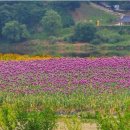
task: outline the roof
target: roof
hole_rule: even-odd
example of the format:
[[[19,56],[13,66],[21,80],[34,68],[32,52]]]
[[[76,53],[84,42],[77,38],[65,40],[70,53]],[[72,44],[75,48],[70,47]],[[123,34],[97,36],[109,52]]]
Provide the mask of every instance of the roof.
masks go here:
[[[125,22],[123,23],[127,22],[130,22],[130,15],[127,15],[123,16],[120,20],[120,22]]]
[[[107,8],[111,8],[112,7],[104,2],[100,2],[100,6],[101,5]]]

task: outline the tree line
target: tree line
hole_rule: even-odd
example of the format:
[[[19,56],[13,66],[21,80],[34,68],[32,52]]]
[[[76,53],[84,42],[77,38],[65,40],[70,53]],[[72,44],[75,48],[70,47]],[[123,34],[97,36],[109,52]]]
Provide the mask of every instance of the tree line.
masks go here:
[[[48,33],[46,34],[57,35],[57,31],[62,27],[69,27],[75,24],[73,19],[70,13],[70,10],[74,10],[76,8],[80,6],[80,2],[77,1],[75,2],[70,1],[66,2],[55,2],[51,1],[37,2],[21,2],[16,1],[12,2],[1,2],[0,5],[0,38],[3,39],[7,39],[5,40],[16,42],[24,40],[28,38],[30,33],[36,33],[34,32],[38,30],[36,29],[39,25]]]

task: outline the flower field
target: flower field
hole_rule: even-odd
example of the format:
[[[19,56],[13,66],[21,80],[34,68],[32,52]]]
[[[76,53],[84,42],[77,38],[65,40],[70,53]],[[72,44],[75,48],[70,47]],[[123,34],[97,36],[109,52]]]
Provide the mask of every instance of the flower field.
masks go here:
[[[97,58],[92,59],[88,58],[54,58],[48,57],[48,59],[46,60],[39,58],[27,58],[30,60],[20,58],[20,60],[9,60],[5,61],[1,57],[0,66],[0,127],[4,130],[12,130],[16,129],[27,130],[49,130],[56,129],[56,124],[57,120],[62,120],[66,122],[72,117],[76,123],[70,123],[67,129],[74,130],[80,130],[81,128],[77,126],[74,126],[80,118],[80,122],[92,121],[96,122],[97,126],[102,130],[128,130],[130,127],[130,62],[130,58],[128,57]],[[35,122],[35,126],[31,125]],[[48,126],[45,122],[48,122]]]
[[[104,91],[111,92],[116,92],[116,90],[121,89],[130,89],[130,59],[128,58],[105,58],[90,60],[92,59],[72,58],[63,58],[59,59],[42,60],[26,61],[16,61],[0,62],[0,83],[1,91],[4,90],[2,91],[8,90],[12,92],[28,93],[32,93],[46,92],[55,93],[59,92],[67,94],[79,90],[85,92],[87,87],[91,86],[99,91],[99,93],[103,93]]]

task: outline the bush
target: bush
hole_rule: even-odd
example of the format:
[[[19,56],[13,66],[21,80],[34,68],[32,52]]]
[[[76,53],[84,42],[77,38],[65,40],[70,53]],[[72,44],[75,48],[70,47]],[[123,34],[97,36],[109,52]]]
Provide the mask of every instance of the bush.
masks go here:
[[[55,112],[54,112],[49,108],[48,107],[46,108],[42,111],[28,111],[30,107],[29,104],[30,106],[29,102],[27,105],[25,102],[19,102],[12,105],[13,104],[3,104],[0,109],[0,128],[6,130],[51,130],[55,127],[56,123],[56,119],[57,119]]]
[[[29,38],[29,33],[26,27],[26,25],[22,24],[18,23],[20,22],[14,21],[10,21],[9,23],[8,21],[2,29],[2,34],[4,37],[6,39],[12,42],[16,42],[20,41],[25,40],[28,38]]]
[[[50,36],[48,40],[50,44],[55,44],[57,41],[57,37],[53,36]]]
[[[64,37],[64,41],[71,43],[73,43],[78,40],[73,36],[75,35],[71,35],[69,36]]]
[[[115,32],[116,31],[111,31],[107,29],[105,29],[98,31],[96,34],[96,38],[99,39],[100,39],[100,41],[108,43],[116,43],[121,41],[124,40],[119,33]]]
[[[95,36],[97,28],[96,30],[96,28],[92,23],[82,22],[78,23],[75,27],[74,34],[74,39],[76,39],[76,41],[83,42],[89,42],[93,40]]]
[[[123,35],[121,34],[130,34],[130,26],[122,26],[119,28],[119,32],[118,30],[119,34]]]
[[[130,26],[129,26],[123,25],[125,26],[99,26],[98,29],[99,31],[102,30],[106,29],[112,31],[118,32],[120,34],[130,34]]]
[[[92,42],[90,43],[97,45],[103,42],[101,40],[96,38],[97,39],[92,40]]]
[[[32,112],[28,114],[28,123],[25,130],[51,130],[55,127],[56,123],[56,116],[54,112],[49,108],[47,108],[42,112]]]

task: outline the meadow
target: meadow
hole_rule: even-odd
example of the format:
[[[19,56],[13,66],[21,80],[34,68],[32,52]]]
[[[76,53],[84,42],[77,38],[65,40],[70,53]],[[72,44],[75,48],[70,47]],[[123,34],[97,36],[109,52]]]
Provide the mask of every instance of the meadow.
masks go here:
[[[94,130],[129,130],[130,126],[130,61],[130,57],[122,57],[100,58],[57,58],[51,57],[47,58],[41,57],[41,59],[37,58],[27,59],[25,58],[21,59],[19,55],[14,55],[15,58],[12,61],[8,54],[8,59],[0,61],[0,129],[3,130],[88,130],[92,129],[87,127],[83,128],[83,124],[87,124],[89,123],[97,125]]]

